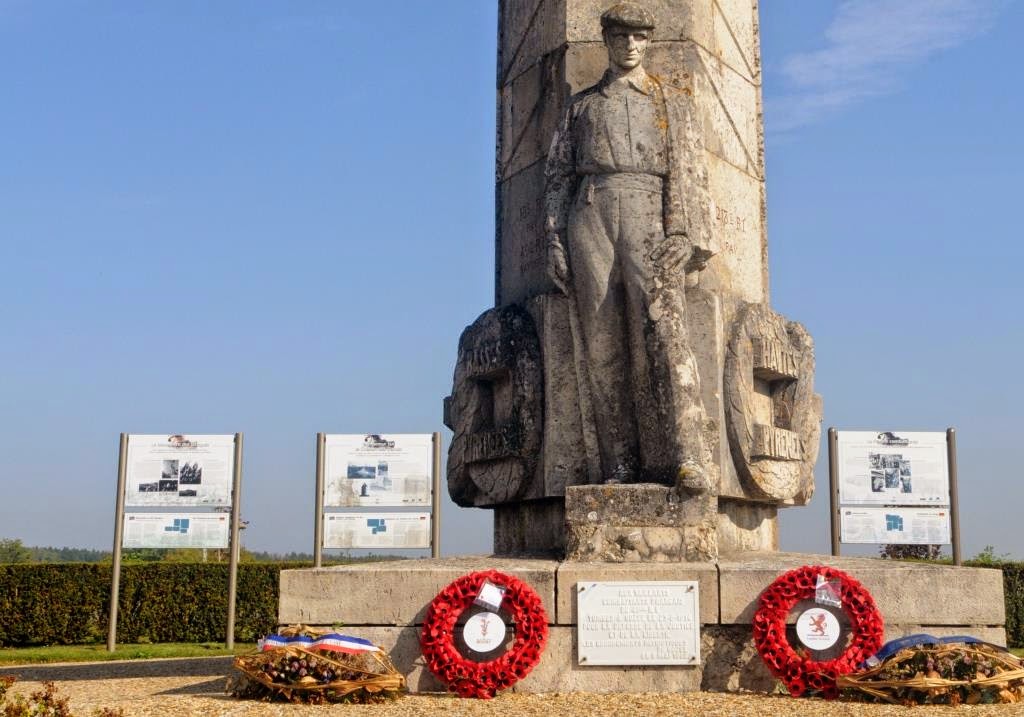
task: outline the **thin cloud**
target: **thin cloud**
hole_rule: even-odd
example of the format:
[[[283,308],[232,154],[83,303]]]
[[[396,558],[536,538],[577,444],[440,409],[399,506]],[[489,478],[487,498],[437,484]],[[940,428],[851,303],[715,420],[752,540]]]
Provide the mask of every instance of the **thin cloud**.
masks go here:
[[[782,74],[789,89],[785,94],[766,100],[766,117],[771,132],[785,132],[810,123],[862,100],[898,90],[908,69],[937,53],[957,46],[989,30],[1004,0],[843,0],[825,34],[826,46],[819,50],[790,56],[782,62]]]

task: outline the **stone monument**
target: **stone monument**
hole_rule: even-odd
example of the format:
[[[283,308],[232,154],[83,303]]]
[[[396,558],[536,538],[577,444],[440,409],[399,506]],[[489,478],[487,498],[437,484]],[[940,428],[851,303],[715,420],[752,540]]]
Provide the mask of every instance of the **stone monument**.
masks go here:
[[[912,633],[971,634],[996,643],[1006,639],[1000,571],[777,552],[777,510],[811,499],[822,403],[813,390],[814,345],[804,328],[769,308],[757,0],[646,0],[646,6],[603,0],[499,0],[496,300],[460,337],[452,395],[445,400],[445,421],[454,432],[448,463],[448,490],[457,504],[493,509],[496,555],[364,564],[281,572],[279,623],[336,624],[386,648],[414,692],[442,687],[424,667],[418,642],[428,603],[448,584],[474,570],[496,569],[516,576],[537,591],[549,618],[549,641],[539,664],[515,689],[528,692],[595,691],[770,690],[775,682],[754,650],[751,625],[760,594],[781,572],[806,565],[830,565],[849,572],[869,589],[886,621],[886,640]],[[692,583],[697,614],[684,626],[699,643],[699,660],[585,663],[592,653],[578,643],[589,628],[582,595],[662,582]],[[610,618],[616,638],[647,646],[652,627],[640,612]]]
[[[724,551],[777,549],[777,509],[811,499],[822,408],[813,388],[813,342],[803,327],[771,311],[768,299],[763,146],[756,3],[742,0],[605,4],[607,0],[507,1],[500,3],[496,306],[481,315],[460,339],[453,391],[445,403],[445,422],[454,432],[448,463],[449,492],[459,505],[493,508],[495,552],[625,560],[707,560]]]

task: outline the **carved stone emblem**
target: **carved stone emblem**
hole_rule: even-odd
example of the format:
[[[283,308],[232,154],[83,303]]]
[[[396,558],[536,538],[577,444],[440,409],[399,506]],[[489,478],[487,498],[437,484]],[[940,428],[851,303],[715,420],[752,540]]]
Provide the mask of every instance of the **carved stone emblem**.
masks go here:
[[[822,400],[813,391],[814,361],[813,340],[801,324],[789,321],[762,304],[748,304],[738,315],[727,351],[725,370],[726,418],[731,454],[741,480],[753,499],[774,502],[791,501],[805,504],[813,492],[813,469],[819,445]]]
[[[455,433],[449,450],[448,473],[449,492],[456,504],[467,506],[492,505],[518,499],[533,479],[541,444],[543,383],[540,359],[540,347],[533,320],[521,306],[511,305],[487,311],[462,333],[459,344],[458,360],[455,369],[453,394],[445,400],[445,423]]]

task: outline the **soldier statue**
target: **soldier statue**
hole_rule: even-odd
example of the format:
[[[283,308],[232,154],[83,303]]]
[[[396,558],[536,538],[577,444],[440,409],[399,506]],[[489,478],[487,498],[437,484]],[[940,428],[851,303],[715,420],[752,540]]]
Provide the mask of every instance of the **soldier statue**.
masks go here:
[[[643,65],[655,25],[653,15],[636,3],[620,2],[600,16],[609,68],[598,83],[573,97],[547,156],[545,194],[548,274],[555,286],[574,302],[574,330],[586,375],[580,389],[589,391],[603,481],[611,483],[648,482],[679,485],[695,494],[709,490],[702,433],[704,418],[696,360],[688,340],[685,306],[685,274],[701,271],[712,255],[706,221],[694,209],[706,206],[706,191],[694,153],[699,141],[690,95],[647,73]]]

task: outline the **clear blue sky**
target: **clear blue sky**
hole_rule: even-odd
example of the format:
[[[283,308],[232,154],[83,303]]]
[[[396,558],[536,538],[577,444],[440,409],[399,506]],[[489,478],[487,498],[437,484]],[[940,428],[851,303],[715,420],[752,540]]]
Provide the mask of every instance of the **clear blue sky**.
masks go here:
[[[110,548],[118,433],[246,433],[244,503],[247,547],[275,552],[312,549],[314,433],[440,431],[441,397],[449,392],[458,334],[492,302],[494,114],[496,2],[132,2],[0,0],[0,242],[3,248],[3,338],[0,342],[0,535],[28,543]],[[1024,6],[1012,0],[770,0],[761,9],[766,120],[772,302],[777,311],[805,323],[815,338],[826,427],[931,430],[958,427],[965,551],[988,545],[1024,558],[1018,515],[1024,488],[1016,450],[1022,406],[1021,231],[1015,211],[1024,182],[1021,84],[1016,79]],[[828,531],[823,452],[814,503],[782,514],[782,548],[826,552]],[[445,553],[484,552],[490,549],[490,513],[457,509],[445,505]]]

